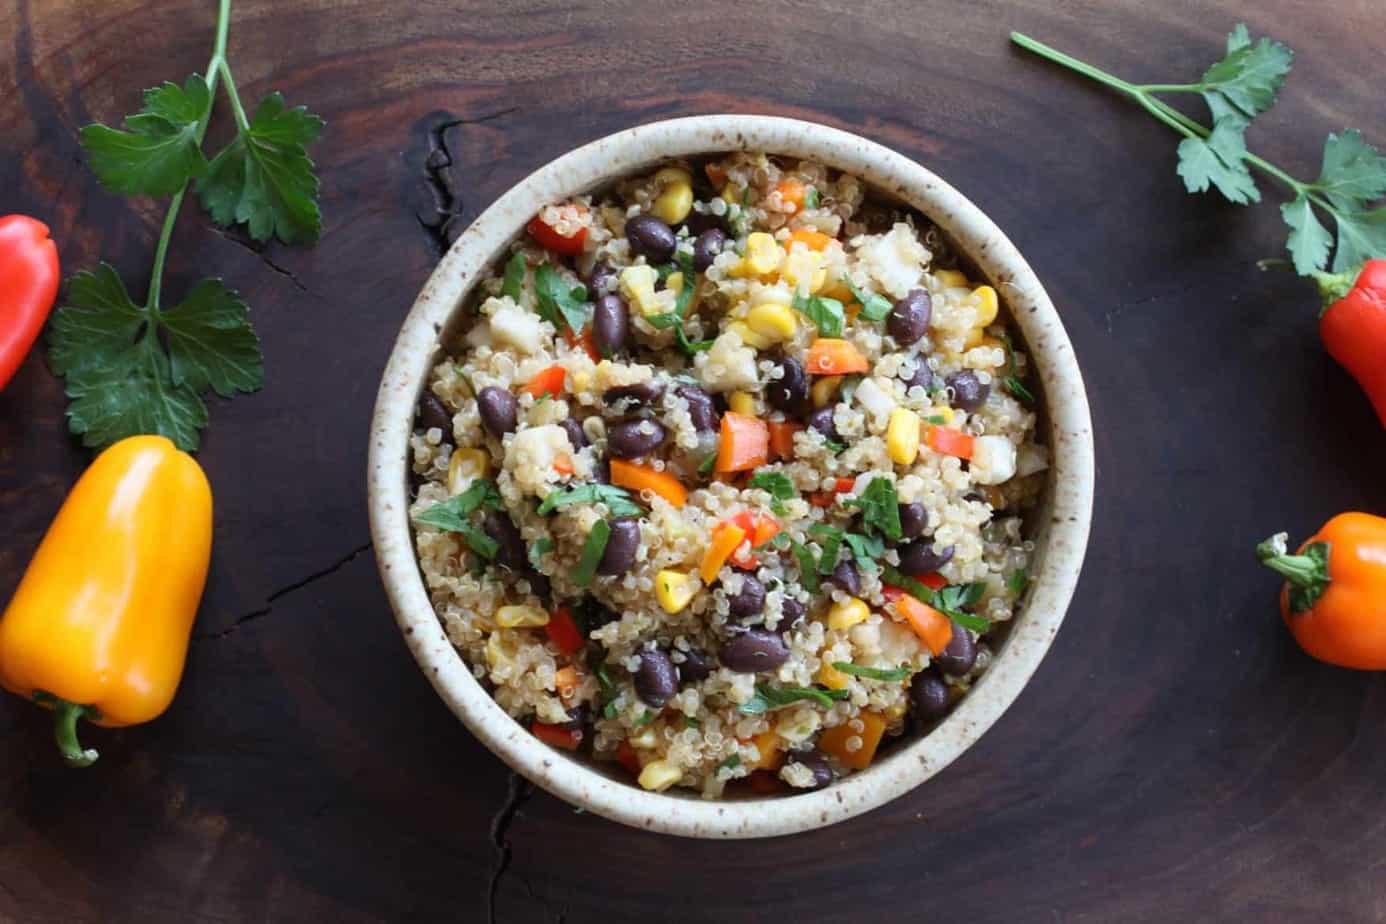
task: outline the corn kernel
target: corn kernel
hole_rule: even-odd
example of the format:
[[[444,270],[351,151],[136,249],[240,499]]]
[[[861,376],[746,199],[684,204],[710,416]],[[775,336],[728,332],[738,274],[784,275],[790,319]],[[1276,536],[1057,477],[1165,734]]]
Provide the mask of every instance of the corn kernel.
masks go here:
[[[967,277],[962,272],[955,270],[938,270],[934,274],[940,285],[945,288],[962,287],[966,287],[969,283]]]
[[[647,317],[663,313],[663,309],[656,296],[655,285],[659,275],[653,267],[646,265],[635,265],[622,270],[619,279],[620,287],[628,300],[634,302],[643,315]]]
[[[817,674],[817,681],[830,689],[837,690],[846,688],[851,680],[848,676],[834,667],[831,662],[823,661]]]
[[[844,377],[839,375],[825,376],[817,378],[811,387],[811,395],[813,403],[816,408],[822,408],[834,403],[841,386]]]
[[[970,330],[964,342],[964,349],[969,350],[982,344],[986,336],[984,327],[976,327]]]
[[[858,598],[851,598],[845,602],[835,603],[829,611],[827,619],[828,628],[837,630],[846,629],[865,621],[870,613],[868,605]]]
[[[700,586],[688,573],[672,570],[663,570],[657,573],[655,583],[656,597],[661,606],[667,613],[674,614],[684,609],[693,598]]]
[[[827,272],[823,265],[826,257],[822,252],[811,250],[801,244],[792,248],[785,260],[781,276],[797,291],[802,284],[806,284],[810,294],[816,294],[823,289],[827,279]]]
[[[757,350],[765,350],[772,346],[773,342],[755,331],[744,321],[732,321],[727,325],[727,329],[735,331],[745,344]]]
[[[671,226],[682,222],[691,210],[693,199],[690,175],[683,168],[670,167],[662,169],[656,173],[654,179],[663,188],[651,206],[651,213]]]
[[[998,296],[994,288],[988,285],[981,285],[972,292],[978,303],[978,314],[977,325],[984,327],[993,323],[996,319],[999,308]]]
[[[751,329],[772,342],[781,342],[791,339],[797,331],[797,323],[794,311],[783,304],[768,301],[751,308],[746,317],[746,323]]]
[[[754,398],[750,393],[740,392],[733,392],[728,398],[728,405],[733,412],[747,416],[756,416],[756,410]]]
[[[887,447],[889,456],[894,463],[901,465],[911,465],[919,453],[921,424],[920,418],[914,411],[901,407],[896,407],[891,413],[887,429]]]
[[[683,776],[682,770],[670,762],[663,760],[654,760],[643,767],[638,778],[639,785],[646,790],[657,791],[662,791],[676,784]]]
[[[490,464],[489,456],[485,450],[474,448],[456,449],[450,456],[447,480],[449,494],[453,496],[459,494],[472,482],[478,479],[486,478],[489,474]]]
[[[514,664],[513,653],[515,645],[515,639],[512,633],[500,630],[491,633],[487,639],[485,653],[487,664],[493,669],[506,667]]]
[[[541,627],[548,624],[550,617],[548,613],[539,607],[530,605],[510,605],[500,607],[496,613],[496,624],[505,628],[526,628]]]
[[[778,271],[785,256],[780,246],[770,234],[763,232],[754,232],[747,236],[744,255],[741,261],[731,269],[731,274],[737,278],[770,277]]]

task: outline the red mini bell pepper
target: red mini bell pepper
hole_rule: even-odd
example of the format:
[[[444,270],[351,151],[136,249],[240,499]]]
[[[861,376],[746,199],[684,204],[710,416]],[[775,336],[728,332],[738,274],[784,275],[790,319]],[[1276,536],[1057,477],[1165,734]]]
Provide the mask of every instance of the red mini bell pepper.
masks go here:
[[[1386,259],[1373,259],[1366,262],[1354,282],[1351,274],[1314,274],[1327,305],[1320,317],[1320,335],[1327,352],[1356,379],[1371,402],[1382,424],[1386,427]]]
[[[24,215],[8,215],[0,219],[0,390],[9,382],[37,337],[56,298],[60,279],[57,249],[45,224]]]

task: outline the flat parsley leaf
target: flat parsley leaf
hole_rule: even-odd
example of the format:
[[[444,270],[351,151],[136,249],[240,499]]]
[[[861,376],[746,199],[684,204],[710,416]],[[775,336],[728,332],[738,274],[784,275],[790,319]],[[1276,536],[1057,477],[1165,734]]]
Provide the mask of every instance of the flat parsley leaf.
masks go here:
[[[1284,221],[1291,229],[1287,239],[1287,245],[1296,271],[1301,274],[1308,274],[1322,269],[1327,262],[1333,238],[1319,220],[1305,194],[1301,193],[1294,201],[1281,204],[1280,210]]]
[[[490,507],[497,510],[502,509],[502,501],[494,483],[486,479],[477,479],[465,490],[459,494],[431,507],[416,518],[417,523],[451,531],[462,531],[462,526],[469,523],[470,514],[484,507]]]
[[[200,281],[183,302],[166,312],[135,305],[114,269],[103,262],[95,271],[77,273],[70,281],[66,304],[54,313],[49,354],[52,371],[66,378],[69,426],[89,448],[99,448],[131,435],[150,433],[165,435],[184,451],[197,449],[200,429],[207,424],[207,410],[199,394],[209,388],[224,396],[257,390],[264,382],[258,341],[250,328],[244,304],[217,280]],[[166,347],[157,333],[163,327]]]
[[[758,472],[749,481],[749,488],[764,490],[771,495],[771,508],[774,513],[781,516],[786,515],[788,511],[783,502],[798,497],[792,481],[786,475],[776,472]]]
[[[1293,52],[1282,44],[1263,37],[1254,45],[1244,24],[1239,24],[1228,37],[1228,54],[1204,73],[1199,88],[1213,113],[1215,123],[1234,113],[1244,122],[1269,109],[1274,104],[1276,95],[1291,67]]]
[[[245,224],[252,239],[263,242],[275,235],[287,244],[316,241],[321,229],[321,216],[317,202],[319,184],[304,146],[317,140],[324,126],[323,120],[301,107],[286,110],[282,96],[276,92],[262,98],[248,127],[239,129],[236,137],[212,159],[206,174],[196,184],[203,205],[219,225]]]
[[[1026,569],[1020,568],[1008,575],[1006,579],[1006,585],[1007,589],[1013,596],[1018,597],[1022,594],[1028,585],[1029,579],[1028,573]]]
[[[885,542],[880,536],[870,536],[852,533],[846,533],[843,538],[850,549],[859,569],[872,573],[877,570],[876,560],[883,556],[885,551]]]
[[[883,321],[894,307],[891,301],[883,296],[875,293],[866,293],[855,285],[849,276],[844,275],[842,279],[854,298],[862,307],[859,317],[875,322]]]
[[[578,563],[571,576],[574,585],[578,587],[586,587],[594,576],[607,547],[611,530],[608,522],[600,519],[594,522],[585,542]]]
[[[805,192],[804,199],[804,207],[807,209],[817,209],[820,204],[820,195],[815,186],[808,186]]]
[[[1187,138],[1178,145],[1179,164],[1176,171],[1183,179],[1188,192],[1205,192],[1212,184],[1229,200],[1238,204],[1260,201],[1260,194],[1244,160],[1247,151],[1243,134],[1246,125],[1231,119],[1221,119],[1216,122],[1209,138]]]
[[[817,576],[817,564],[813,552],[802,544],[789,538],[790,547],[799,565],[800,577],[803,587],[811,593],[817,593],[819,588]]]
[[[211,105],[211,93],[201,75],[193,74],[187,78],[183,87],[168,82],[144,92],[144,106],[138,114],[127,117],[125,123],[130,131],[122,131],[100,124],[87,125],[80,131],[80,139],[103,186],[112,191],[130,195],[170,195],[183,188],[189,179],[206,174],[208,164],[200,149],[198,130]]]
[[[751,699],[739,706],[738,711],[744,714],[759,714],[804,700],[810,700],[826,708],[830,708],[834,701],[846,699],[851,695],[848,690],[832,690],[791,686],[783,687],[773,687],[766,685],[757,685]]]
[[[894,669],[884,669],[859,666],[849,662],[838,661],[831,664],[835,669],[846,674],[887,682],[898,682],[911,676],[915,671],[907,664]]]
[[[537,511],[539,515],[545,516],[562,507],[577,503],[593,503],[600,502],[606,504],[613,517],[640,516],[644,514],[644,510],[632,500],[630,494],[624,489],[613,485],[589,484],[565,490],[555,490],[546,496]]]
[[[874,529],[891,541],[898,541],[902,536],[902,529],[899,518],[898,499],[894,485],[889,479],[882,477],[875,477],[858,497],[849,498],[844,502],[844,506],[854,506],[861,509],[863,523],[869,530]]]
[[[518,251],[510,258],[505,267],[502,289],[502,295],[510,297],[516,304],[520,303],[527,267],[526,259],[522,252]]]
[[[818,327],[821,337],[839,337],[842,332],[845,319],[845,310],[841,302],[835,299],[816,295],[805,297],[797,295],[793,299],[792,308],[810,319]]]
[[[1339,134],[1329,134],[1325,143],[1321,172],[1311,187],[1320,191],[1338,208],[1349,210],[1359,209],[1386,193],[1386,158],[1375,148],[1363,140],[1359,131],[1351,129]]]
[[[1368,259],[1386,255],[1386,207],[1373,210],[1343,213],[1335,212],[1334,217],[1338,232],[1338,244],[1333,263],[1333,272],[1338,273],[1353,271]]]
[[[840,528],[822,523],[818,523],[808,529],[810,534],[819,537],[822,550],[818,560],[817,567],[819,574],[830,575],[834,570],[844,538],[844,531]]]
[[[565,324],[574,334],[582,332],[587,320],[586,290],[579,287],[569,287],[559,272],[550,263],[544,263],[537,269],[535,277],[535,289],[538,301],[540,315],[560,330]]]

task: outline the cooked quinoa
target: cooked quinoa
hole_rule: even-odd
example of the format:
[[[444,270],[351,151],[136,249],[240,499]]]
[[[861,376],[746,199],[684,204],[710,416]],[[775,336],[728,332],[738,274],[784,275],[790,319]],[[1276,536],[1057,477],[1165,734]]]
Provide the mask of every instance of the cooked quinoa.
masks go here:
[[[432,371],[411,442],[417,553],[434,605],[449,638],[499,704],[546,743],[618,763],[647,790],[683,786],[719,798],[729,782],[749,777],[756,791],[813,789],[867,766],[898,735],[932,729],[988,667],[994,641],[1016,611],[1032,546],[1021,529],[1023,512],[1042,488],[1048,453],[1034,438],[1036,419],[1024,354],[1007,335],[999,293],[962,270],[947,243],[922,215],[875,196],[860,179],[809,162],[740,152],[703,161],[680,162],[541,210],[474,296],[466,321]]]

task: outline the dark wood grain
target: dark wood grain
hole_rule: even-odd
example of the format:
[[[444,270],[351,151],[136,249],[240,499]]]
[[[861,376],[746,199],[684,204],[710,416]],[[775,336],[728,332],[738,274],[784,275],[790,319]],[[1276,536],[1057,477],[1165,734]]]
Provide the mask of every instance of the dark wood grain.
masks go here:
[[[685,4],[412,3],[244,0],[232,28],[232,59],[246,97],[277,88],[330,121],[318,147],[327,228],[316,249],[256,248],[186,209],[170,257],[167,291],[216,272],[244,292],[264,341],[269,384],[262,394],[215,406],[202,457],[218,502],[214,565],[182,691],[167,716],[144,728],[88,734],[104,755],[92,771],[68,772],[55,759],[44,715],[9,696],[0,706],[0,919],[17,921],[366,920],[638,921],[1089,920],[1380,920],[1386,917],[1385,686],[1380,677],[1331,669],[1302,657],[1276,622],[1273,580],[1253,562],[1251,544],[1280,527],[1302,535],[1342,508],[1386,511],[1386,440],[1360,393],[1316,344],[1311,293],[1288,278],[1256,272],[1253,260],[1280,252],[1284,232],[1272,205],[1247,210],[1183,193],[1174,174],[1173,137],[1139,110],[1007,47],[1006,30],[1018,28],[1142,81],[1198,74],[1238,17],[1293,44],[1299,56],[1281,103],[1251,131],[1252,146],[1301,175],[1315,171],[1323,133],[1357,124],[1380,146],[1380,43],[1386,12],[1379,0],[1244,5],[1223,0],[888,4],[798,0]],[[522,786],[441,705],[399,642],[367,545],[364,442],[377,380],[398,325],[450,235],[524,174],[578,143],[656,117],[717,111],[787,114],[824,121],[882,141],[938,171],[988,211],[1027,255],[1062,311],[1090,385],[1100,472],[1092,542],[1079,592],[1055,647],[1020,700],[976,747],[924,788],[858,820],[783,841],[727,844],[682,841],[624,829]],[[27,211],[52,223],[67,270],[109,259],[137,289],[146,273],[163,205],[104,194],[82,162],[75,129],[133,109],[139,89],[204,66],[213,22],[207,2],[24,0],[0,7],[0,30],[14,50],[0,58],[0,212]],[[64,435],[61,386],[35,355],[0,397],[0,595],[5,599],[86,456]]]

